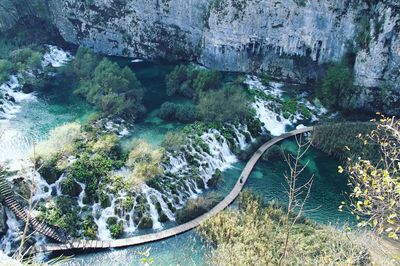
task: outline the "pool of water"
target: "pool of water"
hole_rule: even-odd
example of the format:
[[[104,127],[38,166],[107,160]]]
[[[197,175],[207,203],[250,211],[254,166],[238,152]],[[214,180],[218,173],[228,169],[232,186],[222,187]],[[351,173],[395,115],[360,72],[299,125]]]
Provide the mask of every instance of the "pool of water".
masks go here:
[[[74,86],[73,82],[64,81],[55,83],[45,91],[36,94],[34,99],[22,102],[20,112],[8,121],[3,121],[0,125],[10,132],[14,132],[11,139],[12,147],[8,147],[5,156],[10,157],[13,152],[17,158],[27,152],[27,147],[38,141],[45,139],[50,130],[66,122],[83,121],[94,111],[92,107],[72,93]],[[143,265],[144,259],[154,259],[154,265],[204,265],[206,261],[206,249],[194,230],[169,239],[135,247],[78,254],[66,265]],[[342,224],[351,221],[349,214],[337,212],[341,201],[345,199],[346,185],[346,178],[335,171],[338,165],[337,161],[314,149],[310,149],[305,159],[309,162],[303,178],[314,174],[314,184],[306,208],[314,211],[306,212],[306,216],[320,223],[337,223]],[[174,65],[134,64],[121,60],[120,64],[127,64],[134,70],[138,78],[146,89],[146,96],[144,102],[149,114],[142,120],[136,122],[131,131],[131,137],[123,141],[128,144],[133,138],[143,138],[155,145],[159,145],[167,132],[182,128],[184,124],[164,122],[157,117],[157,110],[165,100],[178,101],[183,100],[178,98],[169,98],[165,92],[165,76],[173,69]],[[251,190],[266,201],[274,200],[282,203],[286,203],[283,172],[287,171],[287,166],[283,160],[273,160],[266,162],[259,162],[247,182],[245,188]],[[246,162],[237,162],[229,169],[225,171],[222,183],[215,189],[204,192],[205,196],[212,194],[221,199],[230,192]],[[289,151],[296,148],[294,140],[286,140],[280,144],[285,150]]]
[[[75,255],[74,259],[65,265],[110,265],[111,261],[115,265],[144,265],[140,260],[144,256],[139,254],[149,249],[149,258],[153,258],[155,265],[206,265],[207,257],[207,249],[194,230],[175,237],[153,243],[133,247]],[[319,223],[336,225],[340,226],[354,222],[349,213],[338,211],[338,207],[345,197],[347,178],[336,171],[338,165],[338,161],[311,147],[304,158],[303,163],[308,162],[308,167],[300,179],[300,184],[314,174],[314,181],[310,196],[307,202],[305,216]],[[251,191],[267,202],[274,201],[284,204],[287,200],[285,192],[285,180],[283,173],[289,169],[283,160],[276,159],[269,161],[260,161],[255,167],[244,188]],[[217,189],[207,191],[203,196],[212,195],[222,198],[230,192],[245,165],[245,162],[238,162],[223,173],[223,180]],[[296,148],[296,143],[294,139],[289,139],[278,144],[287,152]]]

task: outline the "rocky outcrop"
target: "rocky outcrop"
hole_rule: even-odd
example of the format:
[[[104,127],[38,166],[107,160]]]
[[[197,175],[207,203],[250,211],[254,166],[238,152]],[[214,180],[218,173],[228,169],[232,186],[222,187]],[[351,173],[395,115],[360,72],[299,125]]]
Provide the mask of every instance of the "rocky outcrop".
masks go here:
[[[5,208],[0,202],[0,236],[4,235],[7,231],[8,228],[6,222],[7,218],[5,210]]]
[[[326,63],[340,60],[345,54],[351,54],[355,61],[355,84],[373,89],[385,87],[392,91],[400,91],[400,75],[399,71],[400,57],[400,3],[395,0],[238,0],[64,0],[2,0],[0,4],[0,29],[10,28],[21,16],[38,16],[50,20],[59,30],[64,39],[70,42],[87,46],[100,53],[153,60],[164,59],[177,59],[194,60],[206,66],[221,70],[251,72],[267,72],[275,77],[300,82],[304,82],[317,77],[323,70],[322,66]]]

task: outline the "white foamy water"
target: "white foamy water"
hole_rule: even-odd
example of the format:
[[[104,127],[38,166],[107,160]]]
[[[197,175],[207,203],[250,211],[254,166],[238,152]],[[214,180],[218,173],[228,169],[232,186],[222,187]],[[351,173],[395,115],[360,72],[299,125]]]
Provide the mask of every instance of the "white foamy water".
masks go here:
[[[28,136],[18,127],[20,113],[23,105],[33,101],[39,101],[35,93],[25,93],[21,92],[22,86],[21,82],[22,78],[22,73],[18,73],[14,75],[11,75],[8,81],[0,85],[0,91],[3,96],[0,106],[0,163],[12,171],[25,171],[23,176],[34,181],[36,190],[35,194],[33,198],[36,201],[50,198],[52,189],[55,189],[59,195],[61,194],[60,187],[60,183],[64,177],[61,177],[55,184],[50,185],[37,173],[28,172],[32,168],[32,164],[29,160],[34,143],[44,140],[44,136],[37,136],[32,134]],[[2,239],[0,245],[2,250],[9,253],[15,250],[15,245],[19,238],[20,230],[20,223],[12,213],[7,210],[7,222],[8,230],[6,234]],[[70,56],[65,52],[54,46],[48,46],[48,52],[44,54],[42,62],[44,66],[50,65],[54,67],[60,67],[70,60]],[[36,234],[33,236],[38,243],[43,242],[45,238]],[[33,71],[28,70],[25,74],[34,78]],[[42,73],[40,69],[38,73]]]
[[[73,59],[73,56],[68,52],[67,52],[56,46],[50,45],[46,45],[47,52],[44,54],[42,62],[42,66],[45,67],[45,66],[60,67],[64,65]]]

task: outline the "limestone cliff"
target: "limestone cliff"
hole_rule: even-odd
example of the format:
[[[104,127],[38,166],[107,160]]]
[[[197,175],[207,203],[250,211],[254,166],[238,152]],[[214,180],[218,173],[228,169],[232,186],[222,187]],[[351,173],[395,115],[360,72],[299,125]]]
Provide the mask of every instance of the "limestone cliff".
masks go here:
[[[364,105],[373,98],[374,88],[388,88],[390,92],[400,92],[400,3],[396,0],[204,0],[2,0],[0,4],[0,29],[8,29],[22,16],[36,16],[48,19],[57,27],[66,41],[90,47],[101,53],[154,60],[161,59],[182,59],[193,60],[212,68],[232,71],[255,72],[266,72],[276,77],[301,82],[316,78],[323,70],[322,66],[326,63],[339,60],[348,53],[354,58],[355,84],[371,90],[356,101],[355,105]]]

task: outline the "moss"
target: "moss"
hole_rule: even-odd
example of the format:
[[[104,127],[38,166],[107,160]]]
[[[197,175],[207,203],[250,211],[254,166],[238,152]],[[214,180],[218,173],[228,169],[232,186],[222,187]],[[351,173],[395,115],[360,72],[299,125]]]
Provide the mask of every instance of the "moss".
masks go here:
[[[78,197],[82,190],[81,186],[72,179],[74,178],[68,177],[66,179],[62,181],[60,185],[61,187],[61,191],[64,195],[68,195],[74,197]]]
[[[152,217],[147,216],[143,216],[138,225],[138,228],[143,229],[152,228],[153,224],[153,222],[151,218]]]
[[[38,171],[48,184],[52,184],[56,182],[57,180],[61,175],[63,171],[57,168],[58,156],[54,156],[49,159],[43,161],[39,167]]]
[[[98,226],[97,225],[94,221],[93,217],[91,216],[89,216],[85,218],[83,222],[83,226],[82,233],[85,238],[93,240],[97,239]]]
[[[81,226],[82,221],[79,215],[80,208],[77,206],[77,202],[73,198],[66,196],[60,196],[55,199],[48,205],[44,204],[40,206],[38,219],[52,225],[65,229],[70,236],[74,237],[78,237],[79,233],[78,231]]]
[[[216,169],[215,173],[211,176],[213,177],[207,181],[207,185],[210,187],[215,187],[223,180],[223,176],[221,171],[220,169]]]

